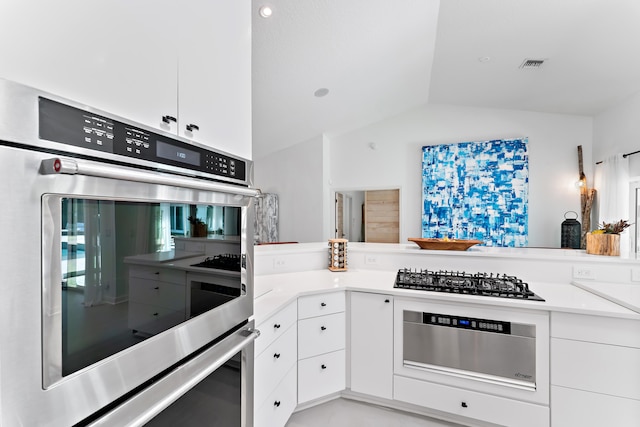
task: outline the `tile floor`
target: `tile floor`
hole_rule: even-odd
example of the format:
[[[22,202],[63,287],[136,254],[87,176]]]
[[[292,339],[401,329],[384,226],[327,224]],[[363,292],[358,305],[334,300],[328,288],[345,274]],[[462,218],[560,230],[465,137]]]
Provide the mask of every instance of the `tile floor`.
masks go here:
[[[293,414],[285,427],[414,427],[463,427],[458,425],[421,416],[379,407],[360,402],[340,398],[325,403]]]

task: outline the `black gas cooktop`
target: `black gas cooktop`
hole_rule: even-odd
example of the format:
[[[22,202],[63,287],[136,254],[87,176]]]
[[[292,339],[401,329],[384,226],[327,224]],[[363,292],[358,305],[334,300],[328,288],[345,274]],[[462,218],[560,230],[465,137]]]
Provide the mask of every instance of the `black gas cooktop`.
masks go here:
[[[241,259],[240,255],[236,254],[223,254],[205,258],[205,260],[199,263],[190,266],[197,267],[219,269],[231,271],[240,271]]]
[[[532,300],[533,301],[545,301],[529,289],[528,284],[514,276],[486,273],[479,273],[471,274],[463,272],[418,270],[408,269],[400,269],[397,274],[394,287],[397,288],[473,295]]]

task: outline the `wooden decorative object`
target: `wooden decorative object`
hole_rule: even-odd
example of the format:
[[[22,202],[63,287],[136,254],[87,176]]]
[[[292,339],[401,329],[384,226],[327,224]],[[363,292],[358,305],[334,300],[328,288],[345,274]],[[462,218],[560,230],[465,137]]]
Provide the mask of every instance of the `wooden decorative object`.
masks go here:
[[[590,254],[612,256],[620,256],[620,234],[598,234],[588,233],[586,236],[586,252]]]
[[[329,264],[328,268],[332,271],[347,271],[347,247],[348,239],[329,239]]]
[[[581,249],[586,249],[586,237],[591,227],[591,211],[596,192],[596,190],[592,188],[588,188],[586,177],[583,170],[583,164],[582,147],[580,144],[578,147],[579,175],[579,179],[581,183],[580,189],[582,229],[581,238]]]
[[[408,238],[408,240],[417,244],[421,249],[440,250],[445,250],[464,251],[475,245],[483,243],[482,241],[478,240],[449,239],[426,238]]]

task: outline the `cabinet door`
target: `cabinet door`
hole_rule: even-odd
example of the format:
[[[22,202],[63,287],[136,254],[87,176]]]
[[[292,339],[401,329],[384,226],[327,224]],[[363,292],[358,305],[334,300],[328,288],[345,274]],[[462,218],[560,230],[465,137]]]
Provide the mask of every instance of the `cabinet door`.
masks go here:
[[[392,399],[393,372],[393,299],[387,295],[352,292],[350,306],[350,319],[351,333],[350,338],[351,362],[351,391]]]
[[[251,158],[251,0],[216,0],[204,2],[195,0],[180,1],[183,34],[179,51],[179,135],[242,157]],[[198,129],[187,130],[187,125],[196,125]]]
[[[0,77],[15,81],[157,128],[162,128],[162,115],[177,115],[177,59],[175,34],[179,32],[175,24],[175,3],[164,0],[99,0],[88,2],[81,0],[50,1],[40,0],[26,2],[19,0],[3,0],[0,4],[0,55],[2,59]]]

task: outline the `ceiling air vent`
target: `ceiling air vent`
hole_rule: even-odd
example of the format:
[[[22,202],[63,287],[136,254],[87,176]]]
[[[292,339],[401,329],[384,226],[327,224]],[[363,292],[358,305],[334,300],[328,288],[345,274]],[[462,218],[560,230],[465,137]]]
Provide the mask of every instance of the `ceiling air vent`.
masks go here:
[[[543,59],[525,59],[524,61],[519,68],[524,69],[538,69],[542,68],[542,66],[545,60]]]

